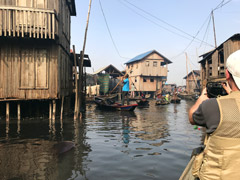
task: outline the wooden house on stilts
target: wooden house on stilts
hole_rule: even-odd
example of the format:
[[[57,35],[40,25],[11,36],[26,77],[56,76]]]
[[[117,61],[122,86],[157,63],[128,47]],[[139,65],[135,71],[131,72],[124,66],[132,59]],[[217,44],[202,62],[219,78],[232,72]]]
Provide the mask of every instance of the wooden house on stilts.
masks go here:
[[[54,114],[56,110],[56,101],[68,96],[72,93],[72,63],[70,60],[70,22],[71,16],[76,16],[75,0],[0,0],[0,99],[1,107],[6,106],[6,115],[9,116],[9,103],[13,102],[18,104],[18,114],[20,114],[20,103],[28,101],[38,101],[40,100],[49,101],[49,115]]]
[[[126,73],[129,74],[130,82],[134,84],[137,93],[138,92],[142,92],[146,93],[153,94],[153,96],[156,91],[162,92],[163,85],[165,84],[167,80],[168,68],[168,64],[172,63],[171,61],[161,54],[155,50],[151,50],[151,51],[146,52],[137,56],[125,63],[126,65]]]
[[[200,56],[202,58],[199,62],[201,66],[201,74],[200,72],[201,80],[201,86],[204,87],[206,86],[207,82],[216,81],[224,81],[225,79],[226,62],[229,55],[236,51],[240,49],[240,34],[238,33],[239,34],[235,34],[229,38],[228,39],[213,50],[204,54]]]

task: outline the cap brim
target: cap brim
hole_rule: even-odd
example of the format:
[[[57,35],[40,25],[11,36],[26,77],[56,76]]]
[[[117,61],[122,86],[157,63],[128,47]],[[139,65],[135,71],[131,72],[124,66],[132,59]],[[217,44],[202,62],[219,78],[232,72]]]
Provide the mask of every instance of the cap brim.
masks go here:
[[[239,77],[232,75],[235,82],[238,88],[239,90],[240,88],[240,77]]]

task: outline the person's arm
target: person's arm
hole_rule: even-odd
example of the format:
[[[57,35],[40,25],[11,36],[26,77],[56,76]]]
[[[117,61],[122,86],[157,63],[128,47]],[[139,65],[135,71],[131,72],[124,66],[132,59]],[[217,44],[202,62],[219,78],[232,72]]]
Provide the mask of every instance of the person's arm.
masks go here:
[[[190,108],[189,113],[189,122],[193,125],[195,124],[193,120],[192,114],[193,116],[193,114],[198,108],[201,103],[206,100],[210,98],[207,97],[207,93],[206,88],[204,88],[200,96],[194,105]]]

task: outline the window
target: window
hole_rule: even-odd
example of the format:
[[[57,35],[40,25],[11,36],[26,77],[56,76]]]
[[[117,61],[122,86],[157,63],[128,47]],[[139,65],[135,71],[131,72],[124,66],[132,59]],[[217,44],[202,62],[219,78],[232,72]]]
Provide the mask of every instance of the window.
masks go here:
[[[143,77],[143,82],[147,82],[148,81],[144,78]]]
[[[157,67],[157,61],[154,61],[153,64],[154,67]]]
[[[136,64],[136,69],[138,69],[138,64]]]
[[[161,62],[161,66],[164,66],[166,63],[165,62]]]
[[[149,61],[146,61],[145,65],[148,66],[149,66]]]
[[[137,82],[137,79],[135,79],[135,82]]]
[[[154,82],[154,79],[152,78],[151,77],[150,82]]]

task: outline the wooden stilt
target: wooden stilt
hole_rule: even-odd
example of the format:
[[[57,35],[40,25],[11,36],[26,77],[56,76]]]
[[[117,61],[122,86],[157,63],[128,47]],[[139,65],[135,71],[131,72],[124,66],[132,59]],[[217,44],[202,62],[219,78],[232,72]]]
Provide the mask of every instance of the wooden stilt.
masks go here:
[[[6,102],[6,121],[9,122],[10,113],[9,106],[9,102]]]
[[[63,114],[64,106],[64,96],[62,97],[61,106],[61,111],[60,120],[64,119],[63,118]]]
[[[57,101],[53,100],[53,112],[52,116],[53,124],[55,124],[55,120],[56,112],[56,102]]]
[[[52,103],[53,102],[49,101],[49,132],[53,131],[52,130]]]
[[[49,118],[51,121],[52,117],[52,104],[50,100],[49,102]]]
[[[19,121],[20,121],[21,115],[21,109],[20,102],[18,102],[17,107],[17,116]]]

